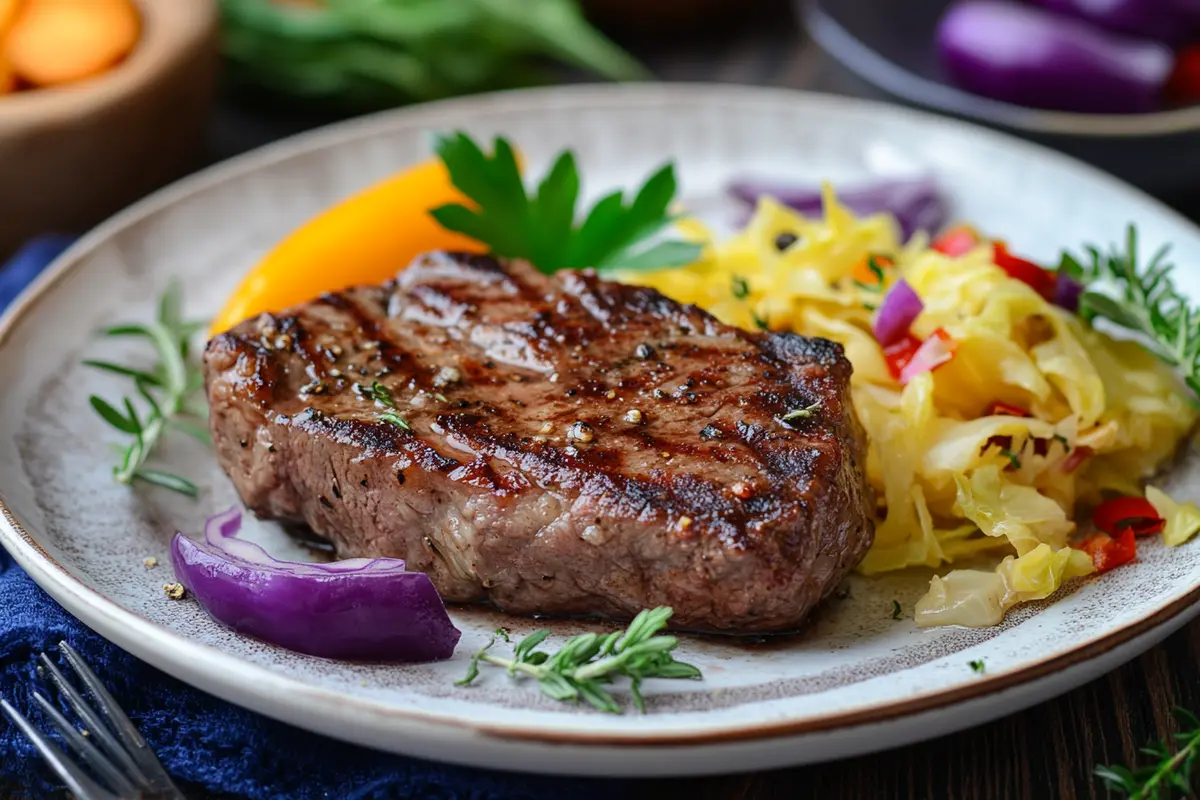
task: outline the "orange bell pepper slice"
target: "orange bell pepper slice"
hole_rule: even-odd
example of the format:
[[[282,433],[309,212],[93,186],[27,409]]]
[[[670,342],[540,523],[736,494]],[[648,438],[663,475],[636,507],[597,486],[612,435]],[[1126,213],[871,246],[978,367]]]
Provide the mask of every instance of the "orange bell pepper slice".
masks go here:
[[[263,312],[278,312],[323,294],[356,285],[379,283],[395,276],[419,255],[434,250],[485,252],[486,248],[476,240],[443,229],[427,211],[447,203],[470,203],[453,185],[441,160],[429,160],[384,180],[318,215],[285,238],[247,274],[211,324],[210,335],[215,335]]]

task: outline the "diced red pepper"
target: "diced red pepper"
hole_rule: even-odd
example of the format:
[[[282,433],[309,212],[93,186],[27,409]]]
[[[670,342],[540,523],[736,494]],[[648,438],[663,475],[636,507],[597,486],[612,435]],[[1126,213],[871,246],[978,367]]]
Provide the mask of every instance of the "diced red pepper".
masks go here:
[[[1165,525],[1165,520],[1161,518],[1152,504],[1144,498],[1136,497],[1118,497],[1106,501],[1096,508],[1093,514],[1093,524],[1100,530],[1110,534],[1128,528],[1138,535],[1146,535],[1161,532]]]
[[[883,349],[886,364],[894,380],[899,380],[902,370],[910,362],[922,343],[920,339],[910,333],[906,333],[903,339]]]
[[[991,406],[988,412],[987,416],[1002,415],[1020,417],[1029,417],[1030,413],[1026,410],[1019,407],[998,401]]]
[[[1011,277],[1025,283],[1030,286],[1044,298],[1050,299],[1054,296],[1057,278],[1055,274],[1030,261],[1011,255],[1003,241],[996,241],[993,245],[995,263]]]
[[[1093,453],[1091,448],[1084,446],[1078,446],[1068,454],[1061,465],[1061,470],[1065,473],[1069,474],[1073,472],[1087,460]]]
[[[966,254],[979,245],[983,238],[971,227],[963,224],[950,229],[934,240],[931,248],[948,256],[956,257]]]
[[[1118,532],[1115,538],[1105,533],[1097,533],[1082,542],[1080,548],[1089,554],[1098,573],[1103,573],[1121,565],[1135,560],[1137,553],[1135,534],[1132,527],[1125,527]]]
[[[1167,98],[1172,102],[1180,104],[1189,104],[1200,100],[1200,45],[1192,45],[1181,50],[1177,56],[1173,72],[1167,83],[1165,93]]]

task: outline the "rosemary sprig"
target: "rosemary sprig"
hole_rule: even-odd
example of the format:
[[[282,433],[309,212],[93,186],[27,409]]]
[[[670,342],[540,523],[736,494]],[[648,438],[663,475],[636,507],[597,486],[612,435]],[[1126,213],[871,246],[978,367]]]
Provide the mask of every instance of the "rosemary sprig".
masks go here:
[[[591,632],[569,638],[557,652],[549,653],[536,649],[551,633],[544,629],[534,632],[516,644],[511,659],[490,652],[498,636],[509,642],[508,634],[501,628],[472,659],[465,677],[456,685],[468,685],[478,677],[481,662],[505,668],[513,679],[527,676],[536,680],[544,694],[559,701],[586,701],[599,710],[611,713],[622,713],[615,699],[603,686],[621,675],[630,679],[630,693],[635,707],[644,714],[645,706],[640,689],[643,680],[650,678],[695,679],[702,677],[700,670],[693,665],[675,660],[671,653],[679,642],[674,636],[659,635],[673,612],[668,606],[640,612],[625,631],[617,631],[603,637]]]
[[[1122,793],[1132,800],[1167,800],[1177,793],[1185,797],[1193,796],[1192,771],[1200,751],[1200,720],[1191,712],[1178,707],[1173,713],[1183,730],[1173,736],[1178,748],[1173,754],[1164,742],[1154,742],[1140,749],[1142,753],[1154,759],[1153,763],[1132,769],[1118,765],[1097,766],[1094,771],[1109,790]]]
[[[198,496],[198,488],[193,482],[181,476],[146,466],[146,462],[165,433],[172,429],[188,434],[206,444],[212,444],[207,430],[195,417],[202,415],[187,407],[187,402],[204,383],[199,367],[190,360],[189,341],[204,324],[182,320],[180,286],[173,281],[161,297],[156,321],[148,324],[119,324],[101,332],[104,337],[139,337],[147,340],[154,346],[158,361],[148,370],[100,360],[85,360],[84,365],[132,379],[137,394],[145,404],[146,409],[140,412],[130,397],[123,397],[120,409],[97,395],[90,396],[90,404],[102,419],[119,431],[132,437],[132,441],[123,449],[120,461],[113,469],[115,481],[125,484],[142,481],[194,497]]]
[[[1177,290],[1169,276],[1174,266],[1166,261],[1169,245],[1157,250],[1143,269],[1138,263],[1138,243],[1136,226],[1129,225],[1124,252],[1116,246],[1107,254],[1094,247],[1085,248],[1089,258],[1082,261],[1067,253],[1062,254],[1059,270],[1086,287],[1079,302],[1079,313],[1088,322],[1100,317],[1142,336],[1147,347],[1164,361],[1179,368],[1187,385],[1200,397],[1200,310],[1191,306],[1186,297]]]

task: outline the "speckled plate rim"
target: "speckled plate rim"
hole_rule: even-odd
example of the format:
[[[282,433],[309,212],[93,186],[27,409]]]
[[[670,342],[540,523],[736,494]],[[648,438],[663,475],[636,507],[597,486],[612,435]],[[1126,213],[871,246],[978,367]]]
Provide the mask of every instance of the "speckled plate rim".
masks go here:
[[[547,730],[538,725],[471,724],[458,717],[425,710],[387,707],[353,698],[272,672],[191,640],[126,609],[81,582],[51,556],[17,520],[0,495],[0,542],[44,590],[93,629],[147,662],[219,696],[292,723],[311,726],[313,715],[365,728],[367,721],[400,734],[399,726],[433,739],[455,730],[498,739],[560,745],[670,747],[747,742],[817,733],[923,714],[1014,689],[1113,652],[1136,639],[1151,645],[1159,628],[1176,628],[1199,611],[1200,586],[1165,602],[1123,626],[1015,670],[986,676],[956,690],[933,690],[901,700],[822,716],[767,723],[727,724],[718,730],[642,735]],[[722,95],[744,107],[757,102],[769,108],[787,102],[839,110],[906,117],[915,122],[944,126],[1089,173],[1090,178],[1135,196],[1178,225],[1192,226],[1185,218],[1136,189],[1103,172],[1048,149],[972,125],[886,104],[785,90],[701,84],[637,85],[633,86],[580,86],[516,91],[445,101],[359,118],[285,140],[205,170],[151,195],[85,235],[29,286],[0,319],[0,350],[22,319],[31,314],[48,290],[69,276],[89,251],[118,231],[212,185],[269,164],[396,127],[434,127],[444,120],[496,109],[512,112],[553,107],[568,109],[619,102],[652,107],[668,96],[720,102]],[[339,724],[340,736],[366,742],[364,737]],[[1141,651],[1134,647],[1122,655],[1129,659]],[[252,694],[244,689],[249,683],[259,684]]]
[[[945,113],[957,114],[1010,129],[1089,138],[1128,138],[1179,134],[1200,131],[1200,106],[1167,110],[1144,114],[1087,114],[1035,109],[978,96],[950,85],[928,79],[916,74],[872,49],[825,11],[823,5],[827,0],[796,0],[799,13],[814,40],[848,70],[899,98]]]

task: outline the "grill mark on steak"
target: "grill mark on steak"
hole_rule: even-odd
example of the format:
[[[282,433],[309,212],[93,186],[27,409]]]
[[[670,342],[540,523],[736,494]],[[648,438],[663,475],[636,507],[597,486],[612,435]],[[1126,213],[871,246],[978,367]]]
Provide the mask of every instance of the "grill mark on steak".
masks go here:
[[[695,306],[680,305],[649,289],[606,282],[586,271],[544,276],[522,263],[503,264],[489,257],[432,253],[386,284],[329,294],[287,312],[248,321],[209,342],[205,363],[215,450],[247,506],[259,516],[306,524],[330,540],[341,557],[384,555],[405,558],[412,569],[427,572],[447,601],[489,601],[514,613],[632,615],[645,606],[672,605],[680,627],[750,632],[792,629],[865,553],[874,534],[862,469],[863,435],[849,402],[850,367],[837,344],[787,334],[749,333],[725,326]],[[375,381],[387,386],[411,432],[379,419],[381,409],[359,388]],[[814,416],[783,424],[783,413],[820,402]],[[313,379],[326,384],[322,392],[304,391]]]

